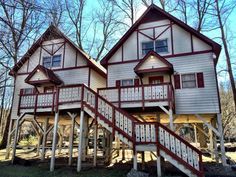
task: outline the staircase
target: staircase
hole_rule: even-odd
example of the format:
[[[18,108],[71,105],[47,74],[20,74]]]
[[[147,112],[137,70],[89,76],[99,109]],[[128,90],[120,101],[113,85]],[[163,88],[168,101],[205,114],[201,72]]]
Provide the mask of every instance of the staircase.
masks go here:
[[[139,151],[155,151],[167,160],[173,165],[189,176],[203,177],[204,176],[202,168],[202,156],[200,151],[196,148],[187,142],[175,133],[163,125],[159,123],[141,122],[123,110],[117,107],[95,92],[91,89],[86,86],[83,86],[82,93],[82,109],[83,109],[100,124],[113,134],[113,136],[119,137],[119,139],[130,147]]]

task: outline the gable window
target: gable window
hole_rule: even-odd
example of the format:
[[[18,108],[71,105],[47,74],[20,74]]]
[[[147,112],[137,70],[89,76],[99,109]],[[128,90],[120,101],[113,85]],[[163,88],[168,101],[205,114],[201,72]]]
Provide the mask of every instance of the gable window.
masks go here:
[[[159,40],[155,41],[155,50],[157,53],[168,52],[168,46],[167,39],[163,39],[165,40]]]
[[[182,74],[181,76],[182,84],[182,88],[195,88],[197,87],[196,82],[196,77],[195,73],[191,74]]]
[[[146,55],[149,51],[154,50],[154,45],[153,41],[149,41],[151,42],[143,42],[142,45],[142,55]]]
[[[61,55],[53,55],[55,56],[47,57],[43,57],[43,66],[48,68],[55,67],[60,67],[61,65]]]

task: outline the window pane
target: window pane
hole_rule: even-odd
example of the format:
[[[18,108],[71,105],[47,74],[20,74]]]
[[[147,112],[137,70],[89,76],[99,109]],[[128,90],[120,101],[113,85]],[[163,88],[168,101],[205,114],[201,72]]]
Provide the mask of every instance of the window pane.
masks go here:
[[[196,88],[196,79],[195,74],[185,74],[181,76],[182,80],[182,87],[185,88]]]
[[[52,61],[52,67],[59,67],[61,64],[61,55],[55,55],[57,56],[53,56]]]
[[[154,50],[154,45],[153,41],[149,41],[151,42],[143,42],[142,45],[142,54],[145,55],[149,52],[149,51]]]
[[[155,51],[158,53],[164,52],[168,52],[168,46],[167,39],[163,39],[165,40],[157,40],[155,43]]]
[[[51,67],[51,57],[43,57],[43,66],[49,68]]]
[[[23,89],[23,94],[33,94],[34,92],[34,88],[27,88]]]
[[[122,80],[121,85],[122,86],[130,86],[134,85],[133,79],[125,79],[127,80]]]

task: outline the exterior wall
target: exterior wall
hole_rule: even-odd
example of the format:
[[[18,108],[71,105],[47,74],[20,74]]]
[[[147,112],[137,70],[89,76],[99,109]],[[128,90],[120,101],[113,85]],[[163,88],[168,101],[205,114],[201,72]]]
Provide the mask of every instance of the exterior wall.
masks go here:
[[[90,88],[91,88],[95,91],[97,91],[97,88],[102,88],[106,87],[106,79],[100,75],[95,71],[91,69],[90,74]]]
[[[37,72],[31,77],[30,81],[43,80],[49,79],[45,76],[45,74],[41,72]]]
[[[152,58],[150,57],[146,60],[145,61],[142,65],[141,65],[139,69],[141,70],[146,69],[158,68],[162,67],[166,67],[168,66],[157,58],[155,57]]]
[[[172,23],[168,20],[161,20],[161,21],[145,23],[140,25],[136,31],[134,31],[124,43],[114,54],[109,60],[108,63],[125,62],[125,61],[136,60],[142,59],[144,57],[142,54],[142,42],[153,41],[163,39],[167,39],[168,45],[168,52],[162,53],[158,53],[163,56],[168,56],[195,52],[210,50],[213,49],[209,45],[197,38],[197,37],[186,31],[177,25]],[[173,45],[173,50],[172,48]]]

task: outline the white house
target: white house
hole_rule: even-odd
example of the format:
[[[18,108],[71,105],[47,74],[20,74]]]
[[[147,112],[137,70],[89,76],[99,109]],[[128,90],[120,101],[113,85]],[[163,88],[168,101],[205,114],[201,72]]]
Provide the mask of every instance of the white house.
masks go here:
[[[216,72],[216,65],[221,49],[220,45],[198,32],[163,10],[152,4],[101,61],[101,65],[95,62],[86,54],[82,51],[67,37],[54,26],[50,26],[47,30],[12,69],[10,74],[15,77],[16,85],[14,93],[14,98],[8,142],[8,156],[10,147],[11,137],[14,133],[13,150],[13,161],[15,156],[18,130],[24,120],[31,120],[38,134],[44,137],[41,146],[42,150],[41,159],[45,159],[45,145],[48,132],[53,128],[53,139],[50,170],[54,171],[55,155],[57,147],[56,136],[58,129],[58,123],[71,125],[69,152],[69,162],[71,166],[72,159],[74,126],[80,121],[80,131],[77,170],[81,171],[81,164],[86,154],[86,140],[90,125],[94,124],[94,137],[97,137],[97,125],[99,124],[106,129],[110,148],[114,137],[119,139],[133,150],[134,169],[137,169],[137,152],[152,151],[156,153],[158,176],[161,176],[161,162],[160,157],[164,158],[189,176],[204,176],[201,150],[193,146],[191,141],[186,141],[178,135],[179,125],[187,124],[194,127],[195,137],[195,143],[197,143],[197,132],[202,138],[204,130],[200,127],[204,124],[209,128],[209,149],[213,152],[216,147],[216,135],[221,139],[222,162],[225,163],[220,106]],[[97,138],[94,138],[93,162],[96,167],[97,155]],[[206,142],[206,138],[200,139]]]

